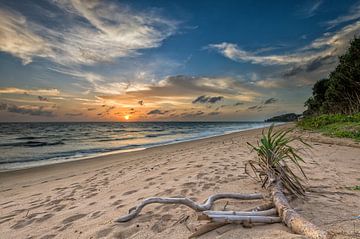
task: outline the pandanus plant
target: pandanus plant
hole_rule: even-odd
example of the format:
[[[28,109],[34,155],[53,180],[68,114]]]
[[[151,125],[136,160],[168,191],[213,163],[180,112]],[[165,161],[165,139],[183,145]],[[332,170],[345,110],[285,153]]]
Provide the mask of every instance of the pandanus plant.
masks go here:
[[[254,160],[250,160],[246,163],[245,170],[246,173],[253,178],[261,182],[263,188],[269,188],[274,182],[281,182],[282,186],[288,190],[291,193],[299,197],[304,196],[305,192],[303,184],[303,178],[307,178],[300,164],[305,162],[300,155],[301,151],[305,151],[306,148],[310,148],[311,146],[305,142],[299,137],[295,136],[288,136],[292,129],[274,131],[274,125],[272,125],[266,133],[263,129],[261,140],[255,145],[248,143],[252,150],[256,152],[258,157]],[[305,147],[296,147],[292,144],[296,142],[298,142]],[[300,176],[293,171],[296,169],[300,172]]]

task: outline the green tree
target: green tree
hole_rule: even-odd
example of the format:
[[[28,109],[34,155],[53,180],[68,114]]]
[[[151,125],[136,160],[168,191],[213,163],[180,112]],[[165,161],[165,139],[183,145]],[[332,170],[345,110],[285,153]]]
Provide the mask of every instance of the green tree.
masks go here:
[[[339,56],[339,63],[335,70],[331,72],[328,79],[323,79],[315,83],[313,90],[313,94],[305,103],[307,110],[303,113],[306,115],[317,115],[325,113],[331,113],[354,114],[360,112],[360,37],[356,37],[350,42],[350,46],[343,56]]]

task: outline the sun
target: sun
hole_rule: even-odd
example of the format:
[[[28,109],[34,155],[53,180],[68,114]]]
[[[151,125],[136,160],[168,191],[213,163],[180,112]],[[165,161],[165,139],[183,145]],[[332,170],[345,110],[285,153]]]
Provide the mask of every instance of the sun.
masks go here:
[[[125,120],[129,120],[130,118],[130,116],[129,115],[125,115],[124,118]]]

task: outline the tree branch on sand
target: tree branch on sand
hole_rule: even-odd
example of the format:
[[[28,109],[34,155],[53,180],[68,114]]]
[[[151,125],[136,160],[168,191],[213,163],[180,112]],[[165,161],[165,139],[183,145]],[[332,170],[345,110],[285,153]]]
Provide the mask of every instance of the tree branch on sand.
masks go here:
[[[170,204],[181,204],[189,207],[198,213],[198,220],[206,220],[211,221],[191,235],[190,238],[198,236],[225,225],[232,223],[239,224],[244,224],[260,223],[264,224],[284,222],[294,233],[305,235],[306,237],[316,239],[327,239],[331,236],[325,231],[308,221],[294,210],[291,207],[285,193],[286,192],[293,196],[301,198],[305,196],[305,190],[302,184],[303,180],[306,176],[300,165],[303,160],[299,153],[305,148],[295,148],[289,144],[297,141],[308,147],[311,147],[299,137],[287,136],[292,130],[283,130],[273,131],[272,125],[265,134],[264,130],[261,139],[256,146],[248,143],[258,156],[255,160],[251,160],[246,163],[245,170],[247,174],[261,183],[263,188],[267,190],[270,195],[272,202],[260,205],[252,209],[244,211],[212,211],[211,209],[215,201],[222,199],[251,200],[267,199],[262,194],[256,193],[251,194],[229,193],[216,194],[209,197],[203,204],[199,204],[188,198],[168,198],[154,197],[145,199],[136,207],[130,209],[128,214],[116,219],[116,222],[126,222],[138,216],[142,209],[147,205],[155,203]],[[293,170],[293,168],[297,169],[302,177],[299,177]]]

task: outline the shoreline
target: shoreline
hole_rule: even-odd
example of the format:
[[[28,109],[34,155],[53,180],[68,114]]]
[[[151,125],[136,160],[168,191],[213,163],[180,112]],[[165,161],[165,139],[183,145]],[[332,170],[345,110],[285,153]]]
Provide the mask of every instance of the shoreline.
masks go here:
[[[24,166],[16,167],[8,169],[0,169],[0,177],[2,173],[9,173],[21,170],[34,169],[32,168],[44,167],[52,165],[57,165],[74,162],[78,161],[95,159],[110,156],[121,156],[122,154],[134,152],[141,151],[153,148],[161,147],[165,147],[169,145],[178,144],[196,141],[215,137],[219,137],[232,134],[248,131],[260,129],[265,129],[270,127],[271,126],[267,125],[256,127],[253,128],[242,129],[231,132],[226,132],[218,135],[214,135],[199,137],[192,138],[186,139],[181,139],[177,141],[172,141],[168,143],[164,142],[154,146],[134,148],[130,149],[118,150],[111,151],[103,153],[99,153],[94,155],[89,155],[84,157],[64,159],[52,160],[43,160],[45,163],[41,163],[41,160],[37,161],[32,161],[28,164],[33,163],[36,164],[36,162],[40,162],[38,165],[27,166],[25,165],[29,163],[23,163]],[[284,123],[274,123],[276,126],[292,124],[288,123],[282,122]]]

